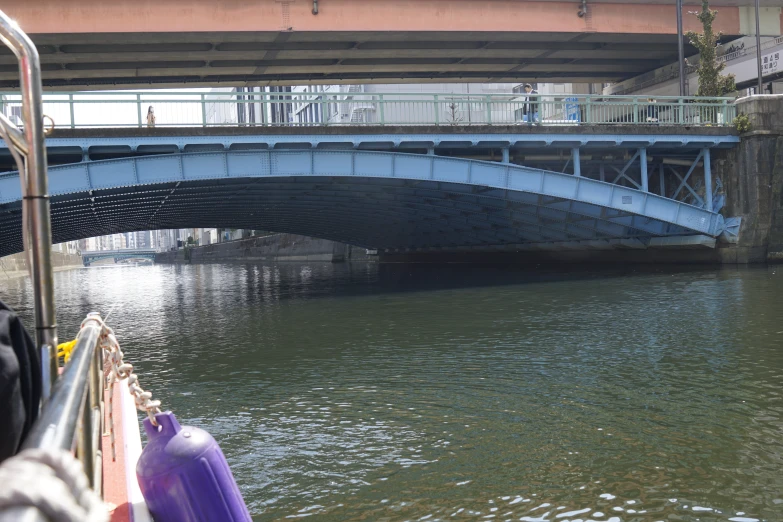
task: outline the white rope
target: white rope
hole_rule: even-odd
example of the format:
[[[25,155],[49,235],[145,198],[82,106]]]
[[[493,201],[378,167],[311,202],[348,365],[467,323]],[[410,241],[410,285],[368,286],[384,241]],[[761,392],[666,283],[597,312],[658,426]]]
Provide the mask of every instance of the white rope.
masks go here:
[[[109,518],[106,506],[97,494],[90,488],[81,464],[69,452],[62,450],[28,449],[5,461],[0,466],[0,512],[1,519],[3,511],[29,507],[37,509],[51,522],[108,522]]]
[[[152,393],[142,389],[139,383],[138,376],[133,373],[133,366],[123,360],[123,354],[118,341],[112,329],[106,325],[104,320],[98,316],[90,315],[81,323],[82,328],[90,321],[95,321],[101,326],[100,347],[106,354],[110,366],[108,370],[108,383],[109,387],[119,380],[127,378],[130,392],[134,397],[137,409],[146,413],[153,425],[158,426],[154,415],[161,412],[160,407],[160,401],[152,400]]]

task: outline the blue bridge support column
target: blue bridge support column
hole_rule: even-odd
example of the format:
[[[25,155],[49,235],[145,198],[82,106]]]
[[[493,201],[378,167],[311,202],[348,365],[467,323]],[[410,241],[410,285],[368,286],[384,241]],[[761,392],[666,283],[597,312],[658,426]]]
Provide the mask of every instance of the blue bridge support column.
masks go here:
[[[580,151],[578,147],[572,149],[572,160],[574,171],[574,176],[581,176]]]
[[[639,151],[640,160],[641,180],[641,190],[644,192],[649,192],[649,182],[648,173],[647,156],[647,152],[646,148],[640,148]]]

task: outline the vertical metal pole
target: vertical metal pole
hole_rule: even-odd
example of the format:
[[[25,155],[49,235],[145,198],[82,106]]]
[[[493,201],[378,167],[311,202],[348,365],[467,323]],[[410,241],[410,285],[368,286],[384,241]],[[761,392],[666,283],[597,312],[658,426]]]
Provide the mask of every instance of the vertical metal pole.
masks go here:
[[[47,346],[50,351],[49,360],[41,363],[48,364],[51,372],[49,376],[52,382],[58,378],[56,318],[51,257],[52,238],[47,173],[47,160],[45,151],[42,106],[42,85],[39,55],[31,40],[21,31],[16,23],[0,11],[0,40],[12,50],[18,59],[22,102],[23,133],[28,147],[26,188],[23,203],[29,223],[22,223],[22,233],[30,235],[28,243],[32,251],[32,274],[34,293],[36,325],[36,339],[39,349]]]
[[[647,158],[647,153],[646,148],[639,149],[641,173],[641,183],[643,192],[649,192],[649,186]]]
[[[580,152],[579,148],[572,148],[572,160],[574,171],[574,175],[578,177],[581,176],[581,171]]]
[[[659,166],[659,175],[660,191],[660,195],[664,197],[665,197],[665,189],[664,170],[664,166],[662,162]]]
[[[143,127],[142,111],[141,98],[141,94],[137,94],[136,97],[137,108],[138,120],[138,127],[141,128]]]
[[[683,0],[676,0],[677,37],[678,43],[678,54],[679,76],[679,96],[686,96],[685,87],[685,73],[683,31],[683,22],[682,18],[683,4]]]
[[[207,126],[207,118],[206,103],[205,94],[201,94],[201,108],[202,122],[202,126],[205,127]]]
[[[593,123],[592,120],[591,108],[592,106],[592,95],[588,95],[586,99],[585,122],[583,123],[589,124]]]
[[[638,97],[634,96],[633,99],[633,123],[638,123],[639,119]]]
[[[759,95],[763,93],[763,83],[762,60],[761,51],[760,28],[760,4],[759,0],[755,0],[755,12],[756,34],[756,44],[757,66],[758,81],[757,82],[757,94]]]
[[[70,128],[75,128],[75,118],[74,99],[73,94],[69,94],[69,99],[70,123]]]
[[[712,185],[711,169],[710,150],[708,147],[703,150],[704,173],[705,179],[705,202],[706,210],[712,212],[713,208]]]
[[[384,98],[382,94],[379,94],[379,105],[380,121],[380,125],[384,126],[385,122],[385,109]]]
[[[510,160],[510,152],[508,147],[504,147],[503,149],[502,147],[502,163],[507,164],[509,164]]]
[[[605,182],[605,167],[603,161],[599,166],[599,176],[600,181]]]

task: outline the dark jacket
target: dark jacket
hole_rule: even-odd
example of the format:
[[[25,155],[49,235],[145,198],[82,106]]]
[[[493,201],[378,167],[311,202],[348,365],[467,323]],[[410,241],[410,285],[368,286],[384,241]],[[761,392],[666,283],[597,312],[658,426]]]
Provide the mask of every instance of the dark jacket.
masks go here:
[[[14,455],[19,449],[38,416],[42,388],[41,365],[39,352],[30,336],[24,328],[16,313],[0,301],[0,461]]]
[[[534,89],[527,93],[525,102],[523,106],[523,115],[532,114],[538,112],[540,108],[538,103],[539,101],[538,91]]]

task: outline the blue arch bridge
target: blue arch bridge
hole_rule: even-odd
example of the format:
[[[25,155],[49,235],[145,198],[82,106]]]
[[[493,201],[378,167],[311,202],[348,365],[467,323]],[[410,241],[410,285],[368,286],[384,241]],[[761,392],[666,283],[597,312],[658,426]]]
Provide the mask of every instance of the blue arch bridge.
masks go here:
[[[154,260],[157,250],[153,249],[138,248],[136,249],[131,248],[129,249],[105,250],[99,251],[83,251],[80,253],[84,266],[89,266],[96,261],[111,259],[116,263],[126,260],[137,259],[141,259]]]
[[[222,129],[105,129],[58,131],[48,141],[53,239],[58,242],[119,232],[194,227],[241,228],[293,233],[334,240],[383,252],[473,250],[643,249],[673,246],[714,247],[717,241],[735,241],[739,222],[720,214],[723,200],[720,181],[711,176],[712,151],[735,146],[740,140],[724,128],[691,128],[686,135],[682,127],[625,127],[622,134],[608,134],[609,126],[556,129],[509,127],[440,127],[424,128],[374,128]],[[0,256],[22,251],[20,185],[17,172],[0,173]]]

